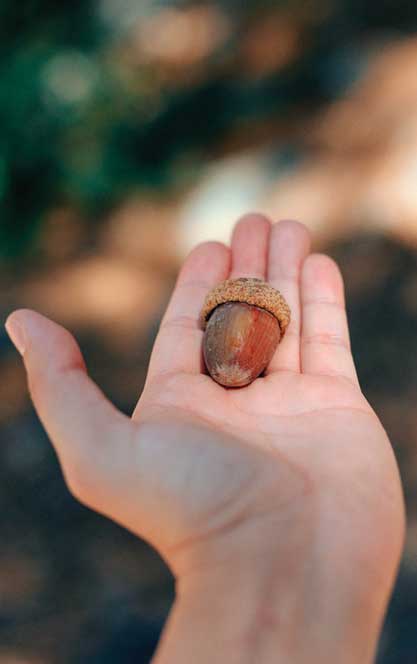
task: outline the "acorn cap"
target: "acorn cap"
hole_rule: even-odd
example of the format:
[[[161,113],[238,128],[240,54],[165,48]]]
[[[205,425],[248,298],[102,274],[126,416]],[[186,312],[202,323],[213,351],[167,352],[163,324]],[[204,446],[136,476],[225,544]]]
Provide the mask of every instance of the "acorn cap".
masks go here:
[[[208,293],[201,314],[201,323],[204,330],[211,314],[216,307],[227,302],[239,302],[256,306],[265,310],[274,315],[278,322],[283,336],[290,321],[291,314],[290,309],[286,301],[279,291],[274,288],[269,284],[257,278],[238,278],[225,280],[219,284]]]

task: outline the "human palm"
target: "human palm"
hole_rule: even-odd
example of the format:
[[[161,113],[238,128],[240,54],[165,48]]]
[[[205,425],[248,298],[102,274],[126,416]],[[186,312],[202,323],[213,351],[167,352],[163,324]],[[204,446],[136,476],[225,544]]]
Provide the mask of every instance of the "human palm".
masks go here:
[[[268,279],[284,293],[291,305],[293,321],[265,376],[243,389],[226,390],[202,372],[201,359],[202,333],[196,322],[205,292],[216,282],[229,276],[227,256],[222,246],[204,245],[190,258],[180,277],[176,292],[163,322],[152,360],[147,384],[135,414],[138,422],[163,418],[175,424],[176,454],[188,423],[207,432],[207,444],[212,450],[217,440],[215,467],[206,464],[203,477],[212,484],[225,453],[224,436],[228,434],[235,443],[233,469],[220,487],[204,495],[204,504],[197,502],[199,510],[185,487],[183,514],[191,502],[195,526],[181,536],[190,544],[198,531],[199,539],[206,527],[202,514],[215,512],[219,521],[223,516],[219,507],[238,481],[247,479],[243,469],[256,463],[247,457],[248,449],[257,451],[257,461],[274,486],[273,493],[263,473],[258,492],[268,503],[260,509],[280,510],[293,496],[311,512],[312,496],[328,497],[329,503],[320,518],[329,520],[328,538],[334,541],[336,522],[343,526],[344,501],[349,503],[346,527],[340,535],[340,547],[352,533],[363,539],[356,551],[359,556],[366,550],[371,558],[378,548],[378,559],[385,563],[383,551],[392,544],[396,560],[403,525],[401,492],[397,469],[391,447],[379,421],[360,390],[350,350],[342,281],[335,264],[327,257],[314,255],[308,258],[309,238],[304,228],[297,224],[283,222],[271,228],[261,218],[243,220],[236,228],[232,244],[232,276],[256,276]],[[191,474],[195,458],[201,456],[201,449],[185,450]],[[353,555],[346,546],[345,555]],[[235,509],[242,507],[237,499]]]
[[[69,333],[31,311],[14,312],[7,325],[23,351],[34,403],[58,453],[70,488],[79,499],[144,537],[160,551],[178,577],[219,560],[227,566],[243,551],[250,561],[272,551],[284,571],[290,563],[296,588],[310,560],[315,576],[324,582],[344,575],[346,583],[356,583],[368,589],[378,577],[378,600],[383,605],[386,601],[401,551],[404,523],[401,488],[392,448],[378,419],[360,391],[350,350],[342,281],[336,265],[328,257],[310,254],[307,229],[291,221],[272,225],[263,218],[252,214],[236,225],[231,250],[214,242],[196,248],[184,265],[155,344],[146,385],[131,420],[114,410],[87,376],[79,350]],[[208,289],[229,276],[265,277],[284,294],[291,307],[292,321],[265,375],[242,389],[224,389],[205,374],[201,354],[202,334],[197,320]]]

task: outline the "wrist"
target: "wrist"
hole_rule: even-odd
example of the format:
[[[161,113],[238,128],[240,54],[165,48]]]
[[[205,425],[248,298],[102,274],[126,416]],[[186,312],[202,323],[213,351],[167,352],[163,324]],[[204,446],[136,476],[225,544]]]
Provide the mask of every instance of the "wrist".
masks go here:
[[[304,563],[304,572],[295,575],[289,564],[286,570],[278,569],[274,560],[262,558],[239,562],[228,568],[219,567],[208,572],[195,572],[177,583],[177,598],[155,664],[188,664],[197,661],[201,664],[215,662],[231,664],[324,664],[336,661],[340,664],[369,664],[373,661],[385,608],[384,601],[359,587],[343,584],[343,580],[337,578],[322,584],[319,575],[311,574],[308,563]]]
[[[240,523],[233,531],[223,532],[213,540],[205,539],[186,551],[177,552],[174,568],[177,579],[177,599],[154,664],[208,664],[215,661],[221,664],[328,664],[371,664],[374,660],[377,643],[396,570],[397,548],[381,541],[367,538],[363,529],[340,517],[337,523],[338,537],[334,536],[335,521],[322,517],[318,520],[311,500],[299,505],[297,501],[284,511],[258,517],[249,523]]]

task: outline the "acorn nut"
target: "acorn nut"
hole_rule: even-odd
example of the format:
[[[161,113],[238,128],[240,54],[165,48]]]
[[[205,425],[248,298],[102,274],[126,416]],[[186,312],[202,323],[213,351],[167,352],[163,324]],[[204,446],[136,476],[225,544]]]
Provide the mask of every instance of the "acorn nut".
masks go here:
[[[282,339],[290,321],[290,310],[283,296],[269,284],[259,279],[251,278],[227,279],[209,292],[201,313],[201,323],[204,330],[203,349],[204,359],[208,372],[216,382],[226,387],[242,387],[250,384],[264,371],[270,362],[279,343]]]

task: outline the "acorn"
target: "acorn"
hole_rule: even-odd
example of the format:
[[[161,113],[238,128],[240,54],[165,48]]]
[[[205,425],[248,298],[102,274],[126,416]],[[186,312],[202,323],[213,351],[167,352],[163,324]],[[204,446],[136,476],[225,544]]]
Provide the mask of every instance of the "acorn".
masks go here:
[[[259,279],[251,278],[228,279],[210,291],[206,298],[201,314],[201,323],[204,330],[203,353],[206,367],[212,379],[224,387],[242,387],[250,384],[265,371],[284,335],[290,321],[290,309],[281,293],[269,284]]]

